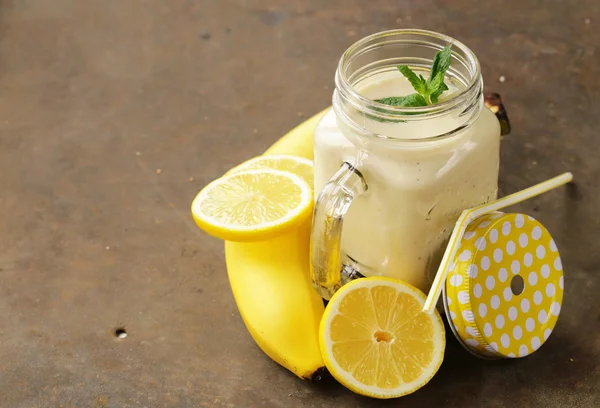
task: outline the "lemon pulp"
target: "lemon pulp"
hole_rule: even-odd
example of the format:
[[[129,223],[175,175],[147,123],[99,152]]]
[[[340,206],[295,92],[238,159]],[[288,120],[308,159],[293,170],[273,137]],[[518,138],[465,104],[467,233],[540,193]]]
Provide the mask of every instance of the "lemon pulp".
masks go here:
[[[401,396],[415,391],[427,383],[437,371],[443,359],[445,343],[445,329],[437,311],[430,315],[422,311],[426,296],[417,289],[404,282],[386,278],[376,277],[356,280],[342,287],[332,298],[325,311],[320,328],[320,345],[327,367],[336,379],[351,390],[363,395],[379,398],[391,398]]]
[[[303,179],[289,172],[267,169],[259,170],[244,170],[227,175],[212,182],[199,193],[192,203],[192,214],[198,226],[214,236],[225,240],[240,241],[264,239],[277,233],[286,228],[298,225],[309,216],[312,208],[312,189]]]

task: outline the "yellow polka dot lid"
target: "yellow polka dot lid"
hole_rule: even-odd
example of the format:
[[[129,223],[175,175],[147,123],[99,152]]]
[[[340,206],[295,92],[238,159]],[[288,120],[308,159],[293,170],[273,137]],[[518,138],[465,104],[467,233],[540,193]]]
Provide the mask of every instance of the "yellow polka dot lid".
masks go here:
[[[453,332],[464,347],[477,356],[491,358],[513,358],[526,356],[537,350],[549,337],[557,321],[562,305],[564,282],[561,260],[555,243],[550,234],[539,221],[526,215],[495,212],[475,219],[468,225],[450,269],[444,288],[444,304]]]

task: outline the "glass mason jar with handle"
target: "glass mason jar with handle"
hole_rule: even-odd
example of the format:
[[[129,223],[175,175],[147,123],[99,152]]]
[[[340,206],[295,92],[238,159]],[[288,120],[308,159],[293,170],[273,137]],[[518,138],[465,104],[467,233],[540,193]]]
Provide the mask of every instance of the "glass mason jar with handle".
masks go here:
[[[484,106],[482,80],[478,60],[469,48],[448,36],[424,30],[394,30],[371,35],[352,45],[342,56],[336,71],[332,110],[325,115],[316,128],[314,139],[315,189],[317,193],[311,242],[311,275],[315,288],[328,300],[338,288],[349,280],[361,276],[384,276],[402,279],[427,293],[453,227],[462,210],[496,199],[499,163],[500,125],[495,115]],[[452,60],[444,80],[449,89],[440,96],[438,103],[422,107],[399,108],[379,103],[378,99],[416,93],[411,84],[398,70],[398,65],[406,65],[427,79],[435,53],[451,44]]]

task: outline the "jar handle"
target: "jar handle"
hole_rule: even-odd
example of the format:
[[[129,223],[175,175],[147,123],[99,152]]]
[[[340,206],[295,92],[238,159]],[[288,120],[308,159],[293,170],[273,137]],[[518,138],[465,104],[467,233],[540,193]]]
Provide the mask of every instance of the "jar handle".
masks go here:
[[[363,176],[355,167],[348,162],[344,162],[340,168],[327,183],[319,194],[315,207],[313,218],[312,227],[310,257],[310,271],[313,285],[324,299],[328,300],[342,285],[341,241],[343,221],[344,217],[354,198],[366,192],[368,188]]]

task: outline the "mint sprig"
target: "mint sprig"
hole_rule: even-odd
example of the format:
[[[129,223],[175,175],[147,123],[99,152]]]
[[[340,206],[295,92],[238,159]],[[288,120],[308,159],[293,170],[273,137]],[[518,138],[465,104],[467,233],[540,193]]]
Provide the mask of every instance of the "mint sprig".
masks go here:
[[[412,69],[405,65],[401,65],[396,68],[407,78],[413,87],[416,93],[405,96],[388,97],[374,100],[379,103],[396,107],[420,107],[429,106],[438,102],[439,98],[448,88],[444,81],[446,72],[450,66],[452,54],[450,44],[435,54],[429,78],[425,79],[422,75],[417,75]],[[396,120],[388,120],[373,117],[373,119],[384,122],[392,121],[396,123]],[[377,109],[378,111],[391,113],[383,109]]]
[[[378,102],[388,105],[398,107],[422,106],[426,106],[427,103],[423,95],[418,93],[414,93],[416,94],[411,94],[407,96],[394,97],[390,97],[379,99]]]

